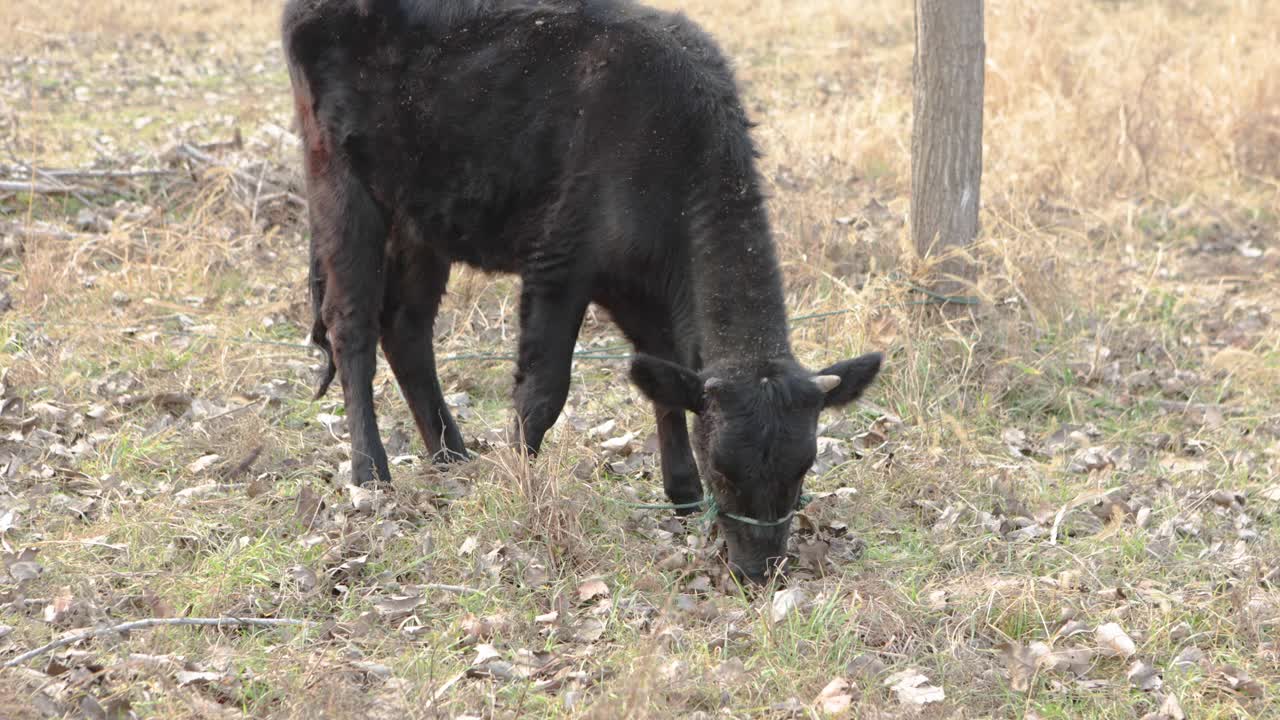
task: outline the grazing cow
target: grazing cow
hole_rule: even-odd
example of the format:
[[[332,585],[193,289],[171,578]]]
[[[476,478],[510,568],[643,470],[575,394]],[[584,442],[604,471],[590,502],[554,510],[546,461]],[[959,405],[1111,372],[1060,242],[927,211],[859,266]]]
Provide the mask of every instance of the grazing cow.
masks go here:
[[[636,349],[630,378],[655,406],[666,495],[676,504],[696,503],[704,497],[698,467],[722,513],[718,520],[737,574],[761,580],[779,565],[804,476],[814,462],[819,412],[855,400],[880,370],[880,354],[870,354],[811,373],[795,360],[789,343],[782,282],[755,163],[756,153],[731,71],[714,42],[686,18],[620,0],[288,0],[282,31],[303,142],[312,239],[313,338],[330,359],[319,393],[339,374],[349,419],[354,479],[390,479],[385,452],[378,436],[371,387],[379,339],[427,447],[438,460],[467,457],[461,435],[443,400],[433,356],[432,328],[453,261],[521,276],[519,345],[514,394],[517,438],[536,453],[567,398],[574,344],[589,302],[605,307]],[[696,414],[691,448],[684,412]]]

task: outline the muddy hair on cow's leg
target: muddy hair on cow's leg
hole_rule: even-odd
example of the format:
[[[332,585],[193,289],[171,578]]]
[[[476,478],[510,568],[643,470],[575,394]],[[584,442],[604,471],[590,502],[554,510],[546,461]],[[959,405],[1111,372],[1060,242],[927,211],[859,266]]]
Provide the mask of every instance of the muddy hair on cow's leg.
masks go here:
[[[327,338],[327,330],[322,322],[317,322],[313,327],[311,339],[325,354],[326,364],[320,375],[315,393],[312,399],[319,400],[325,396],[336,376],[337,370],[333,350]]]

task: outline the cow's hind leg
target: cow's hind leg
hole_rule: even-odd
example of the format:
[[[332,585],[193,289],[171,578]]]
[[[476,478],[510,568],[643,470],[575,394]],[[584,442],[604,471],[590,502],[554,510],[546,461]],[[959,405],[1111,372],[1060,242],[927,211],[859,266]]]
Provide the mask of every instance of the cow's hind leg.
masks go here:
[[[516,416],[514,435],[531,455],[539,451],[545,434],[557,419],[566,401],[569,388],[573,350],[588,303],[587,294],[570,285],[532,283],[526,276],[520,300],[521,326],[514,393]]]
[[[433,348],[433,326],[448,279],[449,264],[423,253],[402,260],[389,269],[387,293],[383,313],[382,346],[425,444],[434,460],[445,462],[467,459],[468,455],[460,432],[444,401],[438,377]]]
[[[690,442],[685,411],[680,408],[670,408],[655,403],[654,408],[659,444],[661,467],[665,493],[674,505],[692,505],[702,500],[703,492]],[[662,314],[651,312],[653,304],[646,299],[632,299],[611,304],[610,311],[615,321],[638,351],[673,362],[680,362],[670,327]],[[676,509],[677,514],[685,515],[697,511],[696,506]]]
[[[366,189],[337,162],[310,176],[308,182],[316,272],[323,274],[323,297],[319,320],[326,328],[343,391],[350,437],[353,483],[364,484],[374,480],[391,481],[386,454],[378,434],[372,391],[372,382],[376,367],[376,349],[380,327],[379,318],[383,292],[383,259],[388,230],[384,215]]]

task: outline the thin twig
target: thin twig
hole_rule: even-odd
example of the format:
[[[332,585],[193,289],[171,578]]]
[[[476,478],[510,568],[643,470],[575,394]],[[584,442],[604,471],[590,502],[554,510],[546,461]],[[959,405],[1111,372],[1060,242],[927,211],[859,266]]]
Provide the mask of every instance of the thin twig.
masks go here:
[[[465,671],[456,674],[448,680],[438,689],[432,694],[431,701],[433,704],[438,702],[456,683],[464,678],[466,674]]]
[[[463,586],[434,583],[429,583],[418,587],[425,590],[430,590],[460,594],[473,594],[486,595],[486,591],[480,589]]]
[[[149,169],[127,170],[99,169],[86,169],[71,168],[67,169],[56,169],[36,170],[41,174],[52,178],[91,179],[126,179],[177,175],[178,171],[171,169]]]
[[[234,415],[253,407],[267,404],[267,399],[262,400],[257,400],[225,410],[221,412],[207,417],[201,420],[201,422],[207,422],[225,417]]]
[[[62,184],[54,185],[29,181],[20,181],[0,180],[0,191],[9,192],[23,192],[28,193],[57,195],[61,194],[70,195],[87,192],[92,194],[94,191]]]
[[[264,160],[261,165],[254,192],[250,219],[250,225],[256,224],[258,215],[259,205],[265,179],[268,163]]]
[[[311,621],[290,619],[222,617],[212,618],[189,618],[151,618],[126,622],[107,627],[98,628],[54,641],[24,653],[4,663],[0,668],[11,668],[56,649],[105,635],[115,634],[161,626],[253,627],[307,626]]]

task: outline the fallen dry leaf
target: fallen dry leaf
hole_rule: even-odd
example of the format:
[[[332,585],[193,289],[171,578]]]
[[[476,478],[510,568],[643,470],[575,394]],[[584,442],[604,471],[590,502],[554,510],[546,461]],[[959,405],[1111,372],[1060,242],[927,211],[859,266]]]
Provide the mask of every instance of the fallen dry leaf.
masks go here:
[[[483,643],[476,646],[476,655],[466,673],[467,677],[478,678],[489,678],[504,681],[509,681],[529,678],[532,673],[528,667],[507,661],[502,658],[502,654],[493,644]]]
[[[473,667],[480,665],[501,657],[501,653],[494,645],[487,643],[476,644],[476,656],[471,663]]]
[[[478,546],[478,541],[476,537],[472,536],[467,536],[461,545],[458,550],[458,555],[464,557],[468,556],[474,553]]]
[[[1189,458],[1177,456],[1162,458],[1160,464],[1169,474],[1174,475],[1203,472],[1207,470],[1209,466],[1208,461],[1203,459]]]
[[[1085,676],[1092,667],[1094,656],[1093,651],[1087,648],[1078,648],[1050,652],[1037,659],[1039,667],[1048,672],[1071,673],[1079,677]]]
[[[1247,697],[1262,697],[1264,690],[1262,684],[1252,679],[1247,672],[1240,668],[1230,665],[1224,665],[1217,668],[1211,677],[1211,681],[1231,691]]]
[[[43,420],[47,423],[52,424],[60,423],[65,420],[68,415],[68,411],[64,409],[47,402],[42,402],[31,405],[29,409],[38,415]]]
[[[295,516],[303,526],[310,528],[314,526],[325,506],[323,499],[310,485],[303,485],[299,490],[296,499],[296,507]]]
[[[864,654],[856,657],[847,664],[845,673],[851,677],[867,680],[873,679],[884,673],[887,669],[886,664],[874,655]]]
[[[1070,462],[1068,468],[1070,472],[1084,474],[1105,469],[1113,465],[1113,461],[1105,447],[1093,446],[1080,451]]]
[[[222,681],[225,677],[222,673],[216,672],[188,671],[183,670],[176,673],[175,677],[180,687],[195,684],[213,684]]]
[[[461,626],[469,642],[487,642],[496,636],[504,633],[509,627],[511,623],[505,615],[496,614],[483,617],[478,617],[470,615],[463,619]]]
[[[1166,696],[1159,709],[1159,713],[1166,720],[1185,720],[1185,714],[1176,695],[1171,694]]]
[[[349,665],[360,672],[380,680],[387,680],[392,676],[392,672],[390,668],[384,664],[367,661],[358,661],[354,660],[349,662]]]
[[[316,415],[317,422],[324,426],[335,439],[339,439],[341,435],[345,433],[345,418],[335,415],[327,413],[320,413]]]
[[[318,583],[318,578],[315,572],[305,566],[299,565],[295,565],[287,568],[286,572],[298,585],[299,589],[304,593],[309,593],[317,587]]]
[[[1188,670],[1199,666],[1205,658],[1205,654],[1198,647],[1190,646],[1181,651],[1172,663],[1173,668],[1179,670]]]
[[[590,618],[583,620],[576,625],[572,632],[572,637],[574,641],[585,644],[592,644],[599,640],[603,635],[606,627],[604,622],[598,619]]]
[[[771,600],[771,619],[776,623],[781,621],[798,610],[808,599],[808,594],[801,588],[787,588],[774,593]]]
[[[425,602],[424,598],[418,594],[385,598],[374,603],[375,610],[381,615],[388,618],[395,618],[408,615]]]
[[[184,489],[175,493],[175,499],[181,504],[187,504],[219,494],[224,491],[224,487],[217,483],[208,483]]]
[[[49,624],[60,625],[64,624],[69,617],[76,612],[76,600],[69,590],[63,590],[46,605],[43,611],[44,621]]]
[[[608,586],[600,579],[591,579],[579,584],[577,591],[579,601],[583,603],[590,602],[598,598],[608,597],[610,593]]]
[[[1031,681],[1037,671],[1037,663],[1038,657],[1049,652],[1048,646],[1041,642],[1033,643],[1030,647],[1014,642],[1010,642],[1002,645],[1001,649],[1005,659],[1005,664],[1011,687],[1015,692],[1027,692],[1031,686]]]
[[[36,579],[43,573],[44,569],[35,559],[39,549],[33,548],[28,548],[18,553],[4,553],[0,555],[9,574],[14,580],[20,583]]]
[[[202,473],[220,460],[222,456],[215,454],[207,454],[194,461],[187,466],[187,470],[193,474],[197,474]]]
[[[1157,691],[1163,686],[1163,681],[1155,667],[1139,659],[1131,665],[1126,676],[1132,686],[1143,691]]]
[[[635,432],[628,432],[623,435],[606,440],[599,445],[603,450],[620,455],[630,455],[634,448],[632,445],[636,437]]]
[[[1136,653],[1136,644],[1123,629],[1119,624],[1113,622],[1105,624],[1097,628],[1095,632],[1096,642],[1105,654],[1116,656],[1127,659]]]
[[[364,513],[376,511],[380,507],[384,494],[381,490],[348,483],[345,487],[354,511]]]
[[[711,579],[706,575],[700,574],[692,579],[685,588],[687,592],[695,594],[705,594],[711,592],[713,585]]]
[[[15,509],[10,509],[0,515],[0,537],[12,530],[18,527],[19,515]]]
[[[1239,510],[1243,508],[1247,501],[1245,494],[1237,491],[1221,489],[1213,492],[1210,498],[1213,503],[1223,508]]]
[[[1091,632],[1091,628],[1085,623],[1079,620],[1069,619],[1063,625],[1056,633],[1056,637],[1061,638],[1068,638],[1078,634],[1082,634]]]
[[[814,704],[820,712],[826,715],[837,715],[845,713],[852,706],[853,698],[849,692],[850,684],[842,678],[835,678],[827,684],[814,700]]]
[[[1014,457],[1023,458],[1034,456],[1034,449],[1026,433],[1019,429],[1009,428],[1002,432],[1002,440],[1009,451]]]
[[[914,669],[908,669],[892,675],[884,680],[883,684],[894,692],[900,702],[905,705],[920,706],[945,700],[945,693],[942,688],[930,685],[927,676]]]
[[[589,429],[587,433],[587,438],[594,438],[608,435],[613,432],[617,425],[616,420],[610,419],[610,420]]]

